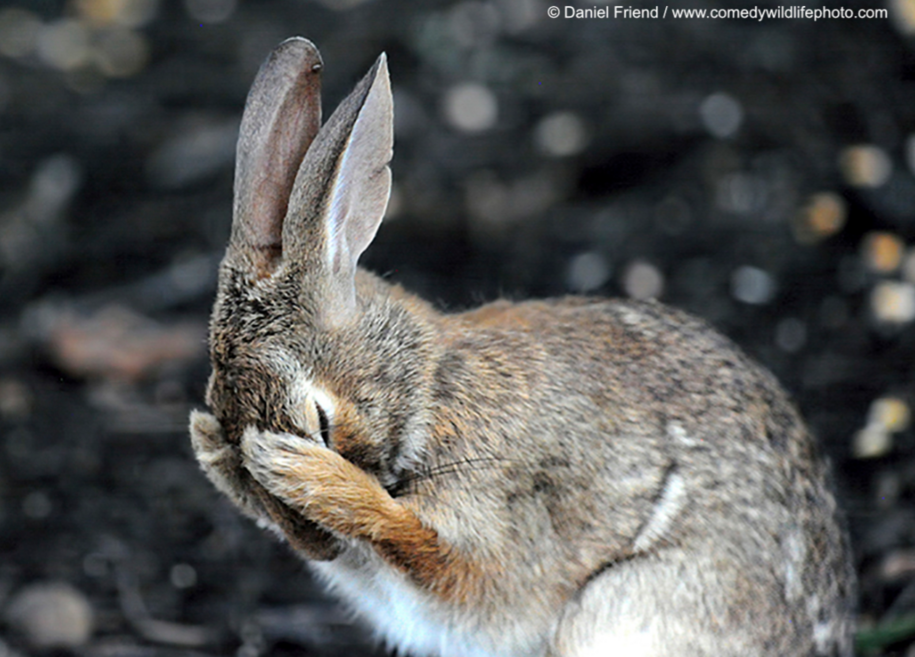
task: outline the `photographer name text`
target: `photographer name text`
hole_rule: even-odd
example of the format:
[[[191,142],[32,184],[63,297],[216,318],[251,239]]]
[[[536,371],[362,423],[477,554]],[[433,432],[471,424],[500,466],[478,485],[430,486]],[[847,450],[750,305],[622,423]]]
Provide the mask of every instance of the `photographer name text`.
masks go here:
[[[795,6],[727,8],[674,8],[669,10],[669,6],[638,7],[619,5],[594,6],[589,8],[584,8],[568,5],[561,7],[553,5],[549,7],[547,13],[550,18],[579,19],[616,19],[620,20],[643,19],[667,19],[669,14],[674,19],[719,19],[764,21],[769,20],[808,20],[851,19],[888,19],[888,8],[871,8],[853,9],[845,7],[819,7]]]

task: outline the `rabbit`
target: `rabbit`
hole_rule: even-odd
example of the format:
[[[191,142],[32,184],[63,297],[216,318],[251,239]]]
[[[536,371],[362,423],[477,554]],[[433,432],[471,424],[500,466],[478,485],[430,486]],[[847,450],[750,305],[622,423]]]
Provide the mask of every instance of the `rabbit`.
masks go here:
[[[393,102],[384,53],[322,127],[320,102],[321,57],[312,42],[297,37],[281,43],[261,67],[248,97],[239,134],[232,226],[210,325],[211,374],[205,399],[212,413],[194,411],[189,420],[193,449],[206,476],[246,514],[287,541],[321,579],[400,654],[452,657],[508,656],[783,657],[851,655],[855,588],[847,541],[827,470],[803,421],[775,378],[702,321],[657,302],[574,297],[513,303],[502,299],[463,313],[443,314],[424,300],[356,266],[382,222],[391,189]]]

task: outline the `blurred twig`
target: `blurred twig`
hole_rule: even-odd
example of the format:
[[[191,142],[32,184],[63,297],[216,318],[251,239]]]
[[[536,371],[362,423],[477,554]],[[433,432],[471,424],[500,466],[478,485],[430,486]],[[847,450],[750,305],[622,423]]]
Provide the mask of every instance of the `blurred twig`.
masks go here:
[[[152,617],[142,597],[137,579],[127,560],[122,559],[115,562],[120,605],[125,618],[144,639],[157,643],[192,648],[198,648],[218,643],[219,633],[211,628],[202,626],[183,624],[156,619]]]

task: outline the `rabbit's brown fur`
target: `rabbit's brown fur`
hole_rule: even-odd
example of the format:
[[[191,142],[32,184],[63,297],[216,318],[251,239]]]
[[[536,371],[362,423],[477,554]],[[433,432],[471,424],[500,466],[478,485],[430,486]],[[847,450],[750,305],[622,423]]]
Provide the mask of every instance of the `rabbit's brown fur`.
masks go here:
[[[516,304],[500,301],[463,314],[442,315],[425,302],[355,266],[380,223],[390,186],[391,104],[383,57],[319,132],[318,52],[305,40],[282,43],[260,73],[248,101],[239,144],[235,216],[211,325],[212,375],[206,399],[215,416],[195,412],[190,425],[194,449],[205,472],[241,509],[282,534],[390,642],[409,652],[450,656],[491,655],[800,656],[850,655],[854,580],[826,470],[802,421],[774,378],[701,321],[658,304],[573,297]]]

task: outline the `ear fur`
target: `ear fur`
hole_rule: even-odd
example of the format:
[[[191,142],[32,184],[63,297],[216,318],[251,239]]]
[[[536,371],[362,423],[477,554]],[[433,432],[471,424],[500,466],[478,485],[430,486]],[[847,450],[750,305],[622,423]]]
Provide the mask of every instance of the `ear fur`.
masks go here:
[[[305,156],[296,178],[283,228],[282,240],[285,252],[290,259],[305,265],[309,275],[319,277],[308,282],[320,291],[318,311],[324,322],[331,325],[344,324],[355,312],[355,274],[358,259],[373,239],[381,222],[390,196],[391,176],[389,165],[393,150],[393,102],[385,54],[382,54],[349,96],[340,105],[319,133]]]
[[[237,146],[233,219],[230,250],[246,258],[259,277],[269,275],[282,252],[282,225],[294,180],[304,156],[319,130],[321,121],[320,74],[323,64],[317,48],[307,39],[293,38],[287,40],[275,49],[260,68],[247,98]]]

